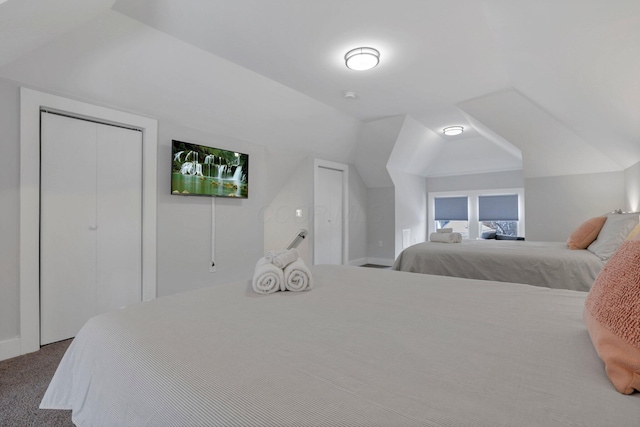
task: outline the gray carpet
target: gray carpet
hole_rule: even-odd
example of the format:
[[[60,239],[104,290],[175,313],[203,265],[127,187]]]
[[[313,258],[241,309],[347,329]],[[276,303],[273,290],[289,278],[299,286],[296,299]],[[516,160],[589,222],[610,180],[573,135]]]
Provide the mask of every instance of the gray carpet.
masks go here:
[[[66,340],[44,346],[37,352],[2,361],[0,361],[0,427],[64,427],[73,426],[71,419],[71,411],[63,410],[42,410],[38,409],[41,400],[60,360],[72,340]]]

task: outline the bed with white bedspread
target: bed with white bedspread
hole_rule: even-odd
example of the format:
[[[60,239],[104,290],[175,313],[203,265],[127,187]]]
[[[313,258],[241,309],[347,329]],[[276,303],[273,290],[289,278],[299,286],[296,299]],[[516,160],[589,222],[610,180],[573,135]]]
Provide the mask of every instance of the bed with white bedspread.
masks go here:
[[[418,243],[403,250],[394,262],[392,269],[409,272],[450,276],[465,278],[520,283],[544,287],[588,291],[606,262],[588,250],[569,250],[566,243],[504,240],[464,240],[460,243],[448,244],[433,242]]]
[[[315,283],[311,292],[280,292],[266,296],[253,293],[248,282],[227,284],[156,299],[92,318],[80,331],[63,358],[42,401],[41,408],[71,409],[73,421],[80,426],[415,426],[480,427],[519,426],[637,426],[640,419],[640,394],[620,395],[609,382],[582,320],[586,292],[342,266],[317,266],[313,268]]]

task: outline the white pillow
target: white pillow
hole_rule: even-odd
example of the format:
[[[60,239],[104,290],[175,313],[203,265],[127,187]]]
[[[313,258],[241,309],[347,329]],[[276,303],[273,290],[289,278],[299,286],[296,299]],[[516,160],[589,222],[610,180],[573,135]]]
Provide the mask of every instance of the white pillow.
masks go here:
[[[633,228],[639,224],[640,215],[637,212],[632,214],[608,214],[607,219],[596,240],[586,248],[604,261],[608,260],[625,240]]]

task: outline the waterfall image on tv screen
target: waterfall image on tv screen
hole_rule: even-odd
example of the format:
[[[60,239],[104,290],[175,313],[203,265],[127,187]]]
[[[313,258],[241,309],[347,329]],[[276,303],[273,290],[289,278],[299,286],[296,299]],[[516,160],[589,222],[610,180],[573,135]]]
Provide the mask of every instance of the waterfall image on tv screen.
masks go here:
[[[177,195],[195,195],[217,197],[225,197],[248,198],[248,174],[249,168],[248,155],[228,150],[221,149],[172,140],[172,164],[171,193]]]

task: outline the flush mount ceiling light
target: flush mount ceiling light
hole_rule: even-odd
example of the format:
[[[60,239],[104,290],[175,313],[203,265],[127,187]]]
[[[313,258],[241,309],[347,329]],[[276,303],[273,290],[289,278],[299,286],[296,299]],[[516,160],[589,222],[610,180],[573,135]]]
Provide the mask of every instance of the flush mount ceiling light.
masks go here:
[[[367,47],[360,47],[349,51],[345,56],[345,64],[350,69],[359,71],[372,69],[378,65],[380,54],[378,50]]]
[[[451,126],[443,129],[443,133],[448,136],[454,136],[462,134],[464,130],[463,126]]]

